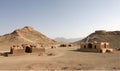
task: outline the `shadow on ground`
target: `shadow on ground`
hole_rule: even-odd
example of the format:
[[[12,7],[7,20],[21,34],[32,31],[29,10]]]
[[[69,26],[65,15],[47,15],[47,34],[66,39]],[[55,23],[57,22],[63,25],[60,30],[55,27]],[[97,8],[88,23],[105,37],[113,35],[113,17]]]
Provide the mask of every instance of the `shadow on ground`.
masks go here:
[[[79,52],[85,52],[94,53],[98,53],[96,52],[89,51],[85,51],[78,49],[74,49],[76,50],[70,50],[68,51]]]
[[[8,52],[3,52],[5,53],[0,53],[0,56],[9,57],[7,56],[12,53]]]

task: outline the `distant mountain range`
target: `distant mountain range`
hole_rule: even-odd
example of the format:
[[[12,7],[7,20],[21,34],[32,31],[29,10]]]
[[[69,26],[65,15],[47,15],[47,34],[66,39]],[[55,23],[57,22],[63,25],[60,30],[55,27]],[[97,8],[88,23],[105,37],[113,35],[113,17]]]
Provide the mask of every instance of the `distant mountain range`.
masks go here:
[[[62,37],[58,37],[53,40],[55,40],[61,42],[69,42],[67,43],[78,41],[82,39],[83,38],[69,38],[69,39]]]

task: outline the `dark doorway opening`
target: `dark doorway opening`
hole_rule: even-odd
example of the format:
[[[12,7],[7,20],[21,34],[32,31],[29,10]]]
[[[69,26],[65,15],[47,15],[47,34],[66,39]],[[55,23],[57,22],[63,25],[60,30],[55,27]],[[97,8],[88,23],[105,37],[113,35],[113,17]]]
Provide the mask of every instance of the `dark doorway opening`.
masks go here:
[[[102,50],[99,51],[102,53]]]
[[[96,45],[94,47],[96,50]]]
[[[88,45],[88,48],[92,48],[92,44],[90,42]]]
[[[84,47],[85,48],[86,48],[85,44]]]
[[[104,48],[108,47],[106,46],[108,45],[104,44]]]
[[[25,52],[28,53],[32,53],[32,48],[28,47],[26,47]]]

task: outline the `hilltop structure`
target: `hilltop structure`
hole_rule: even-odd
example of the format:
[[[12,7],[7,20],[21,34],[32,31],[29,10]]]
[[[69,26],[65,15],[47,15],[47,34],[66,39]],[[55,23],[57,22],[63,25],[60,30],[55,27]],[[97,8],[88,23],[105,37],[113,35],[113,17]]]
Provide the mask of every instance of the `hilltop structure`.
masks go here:
[[[87,42],[93,43],[95,40],[97,43],[100,43],[101,42],[102,43],[102,42],[108,42],[110,47],[116,50],[116,49],[120,49],[120,42],[119,41],[120,41],[120,31],[106,31],[106,30],[97,30],[86,37],[84,39],[77,41],[72,44],[79,46],[81,42],[81,43],[83,42],[86,43]],[[89,40],[88,39],[89,39]],[[88,41],[87,41],[88,40]]]
[[[81,46],[80,50],[84,51],[97,52],[105,53],[108,52],[113,52],[113,50],[114,49],[110,48],[109,42],[100,42],[94,41],[92,40],[96,37],[93,36],[91,37],[87,37],[86,41],[85,42],[81,42],[80,45]],[[107,32],[103,30],[98,30],[100,31],[94,31],[97,33],[101,34],[105,34]]]

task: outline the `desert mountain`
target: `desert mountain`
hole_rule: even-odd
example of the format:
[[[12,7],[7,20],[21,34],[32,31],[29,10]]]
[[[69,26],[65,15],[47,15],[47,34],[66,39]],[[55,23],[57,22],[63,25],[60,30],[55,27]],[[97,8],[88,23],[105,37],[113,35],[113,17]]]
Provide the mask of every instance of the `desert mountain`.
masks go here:
[[[120,31],[109,31],[99,30],[101,31],[96,31],[93,33],[89,35],[85,38],[79,41],[73,43],[79,45],[81,41],[82,42],[92,42],[93,41],[102,42],[106,41],[104,42],[109,42],[110,43],[110,47],[113,48],[120,48]]]
[[[83,38],[69,38],[69,39],[62,37],[58,37],[53,40],[55,40],[61,42],[66,42],[71,43],[79,40]]]
[[[4,47],[5,48],[10,48],[8,46],[12,45],[17,44],[27,43],[38,44],[42,46],[47,46],[52,45],[57,43],[57,42],[47,37],[41,33],[35,30],[31,27],[30,26],[26,26],[26,27],[19,29],[16,30],[9,34],[8,34],[1,36],[0,37],[0,46],[3,46],[1,47],[0,48]]]

